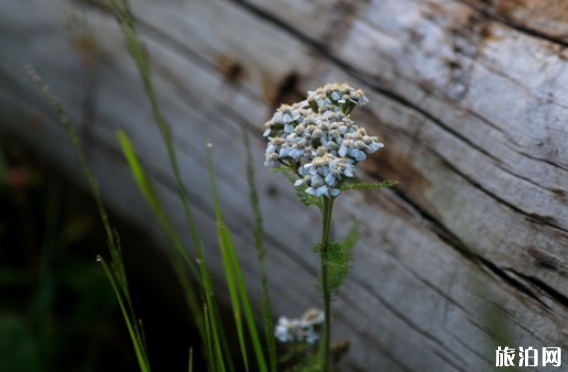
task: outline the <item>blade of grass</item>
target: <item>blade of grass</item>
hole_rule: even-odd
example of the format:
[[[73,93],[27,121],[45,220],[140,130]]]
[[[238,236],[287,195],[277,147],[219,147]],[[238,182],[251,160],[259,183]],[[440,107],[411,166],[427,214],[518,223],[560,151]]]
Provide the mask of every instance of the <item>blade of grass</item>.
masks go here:
[[[206,336],[203,341],[205,344],[205,351],[206,361],[208,365],[208,371],[218,371],[217,367],[217,363],[214,357],[213,346],[213,338],[211,334],[211,330],[209,318],[209,312],[206,303],[203,303],[204,324],[206,332]]]
[[[142,348],[145,352],[146,359],[148,359],[144,333],[142,328],[141,321],[137,323],[137,319],[131,299],[128,284],[126,280],[126,275],[124,270],[124,266],[121,253],[121,242],[117,231],[113,228],[114,240],[117,248],[111,252],[111,265],[115,273],[122,272],[123,276],[122,278],[117,276],[118,288],[122,290],[122,294],[126,301],[128,308],[130,311],[130,320],[133,325],[133,329],[137,338],[142,346]],[[118,271],[117,268],[118,266],[122,269]]]
[[[174,247],[180,256],[188,266],[197,280],[200,281],[200,275],[186,250],[176,234],[170,220],[161,203],[159,198],[152,185],[149,179],[146,175],[137,157],[131,142],[126,134],[123,130],[120,129],[115,132],[121,148],[131,170],[132,174],[146,201],[157,217],[170,242]]]
[[[111,226],[108,214],[104,206],[98,183],[88,166],[80,140],[72,124],[59,101],[55,98],[45,83],[32,67],[26,66],[27,73],[37,84],[40,90],[55,113],[69,138],[78,159],[81,168],[86,178],[93,197],[106,234],[108,248],[111,256],[112,272],[106,264],[101,261],[114,290],[132,341],[140,368],[142,372],[150,372],[149,358],[144,345],[143,336],[143,331],[137,323],[130,296],[129,288],[120,251],[120,243],[118,234]]]
[[[234,356],[233,355],[227,339],[226,334],[225,328],[221,319],[222,319],[220,314],[219,307],[213,296],[213,300],[210,302],[214,305],[213,308],[213,313],[217,322],[218,326],[219,336],[221,343],[222,348],[226,363],[226,367],[228,370],[228,372],[235,372],[234,362],[233,360]]]
[[[260,372],[267,372],[268,370],[263,352],[261,343],[252,312],[252,310],[240,268],[234,249],[229,232],[225,225],[222,217],[213,169],[211,150],[211,144],[208,144],[206,152],[207,156],[208,171],[211,185],[213,201],[222,255],[226,255],[229,267],[226,269],[227,277],[230,272],[233,275],[227,280],[233,282],[232,284],[237,289],[251,340],[258,367]]]
[[[220,372],[226,372],[224,354],[222,348],[219,336],[218,324],[214,317],[215,315],[210,307],[206,307],[209,313],[208,318],[210,322],[210,328],[211,330],[210,337],[212,337],[212,341],[214,354],[214,359],[217,365],[217,370]]]
[[[144,344],[143,340],[137,330],[138,326],[136,323],[135,319],[131,319],[125,304],[122,291],[120,290],[112,273],[105,261],[99,256],[97,259],[102,265],[115,293],[117,299],[130,336],[133,343],[137,360],[142,372],[149,372],[150,368],[147,357],[147,353]]]
[[[250,148],[250,143],[248,133],[243,126],[244,140],[246,151],[247,175],[247,179],[249,187],[249,198],[254,218],[254,225],[255,247],[257,251],[257,257],[259,264],[259,268],[261,279],[261,311],[267,346],[270,366],[272,372],[277,372],[277,364],[276,345],[273,331],[272,310],[265,265],[265,253],[263,241],[263,224],[259,199],[256,187],[253,163]]]
[[[231,243],[228,241],[227,236],[224,232],[222,223],[217,222],[217,230],[220,242],[221,254],[229,292],[238,337],[244,364],[245,364],[245,370],[249,372],[248,357],[247,359],[246,343],[244,339],[244,331],[242,315],[240,309],[239,296],[234,277],[233,267],[228,249],[229,249]]]
[[[193,372],[193,347],[191,347],[189,351],[188,371],[189,372]]]
[[[169,242],[174,247],[177,254],[189,268],[197,281],[201,284],[202,280],[201,274],[197,269],[191,260],[187,252],[176,233],[168,216],[164,209],[160,200],[150,180],[146,175],[137,157],[131,142],[125,132],[119,129],[116,133],[119,143],[134,178],[146,201],[158,219],[161,226],[164,231]],[[201,307],[197,299],[197,294],[191,283],[185,275],[185,271],[175,256],[172,261],[179,281],[182,286],[189,307],[194,315],[200,333],[204,338],[206,334],[202,322]],[[201,250],[201,243],[197,248]]]
[[[157,96],[154,88],[150,66],[150,60],[146,48],[139,38],[136,30],[134,17],[129,7],[127,0],[107,0],[107,3],[113,11],[122,31],[129,49],[132,58],[136,65],[143,84],[144,90],[149,101],[155,121],[158,127],[167,151],[168,158],[174,177],[179,196],[182,202],[184,213],[190,234],[196,247],[200,244],[199,234],[192,214],[185,188],[182,181],[177,158],[173,143],[170,127],[161,110]]]
[[[217,230],[221,251],[221,255],[230,297],[231,305],[235,322],[236,329],[242,356],[246,371],[249,371],[248,359],[247,355],[246,344],[244,337],[244,329],[242,316],[240,308],[239,295],[234,278],[233,266],[231,262],[230,255],[228,251],[231,244],[223,230],[223,224],[219,213],[220,209],[218,205],[218,200],[214,199],[217,226]]]
[[[213,333],[208,334],[208,337],[213,337],[213,346],[220,348],[222,357],[224,357],[225,363],[224,368],[228,368],[229,371],[234,371],[234,367],[228,343],[226,337],[215,297],[210,273],[207,267],[206,260],[203,251],[199,250],[198,253],[198,257],[202,273],[204,292],[204,304],[207,306],[209,313],[207,314],[210,321],[210,328]]]

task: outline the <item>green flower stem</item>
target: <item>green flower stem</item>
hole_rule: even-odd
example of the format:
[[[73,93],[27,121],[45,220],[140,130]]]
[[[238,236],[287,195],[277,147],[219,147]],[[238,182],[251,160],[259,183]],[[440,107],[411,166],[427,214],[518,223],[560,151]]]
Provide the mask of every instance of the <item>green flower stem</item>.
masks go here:
[[[322,365],[323,367],[322,372],[330,372],[330,318],[331,320],[330,307],[331,300],[328,276],[328,267],[327,256],[329,244],[332,213],[334,199],[332,197],[328,198],[323,198],[323,204],[322,215],[323,219],[320,257],[321,267],[322,291],[324,306],[324,321],[323,334],[321,346]]]

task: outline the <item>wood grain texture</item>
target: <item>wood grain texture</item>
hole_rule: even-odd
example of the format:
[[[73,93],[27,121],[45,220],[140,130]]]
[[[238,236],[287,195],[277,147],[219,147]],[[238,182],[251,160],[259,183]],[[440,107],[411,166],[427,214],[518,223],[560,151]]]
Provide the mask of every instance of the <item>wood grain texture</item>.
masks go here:
[[[334,337],[351,339],[351,350],[343,364],[345,371],[489,371],[495,363],[491,338],[497,331],[495,324],[507,325],[513,340],[509,346],[559,346],[568,351],[565,328],[568,324],[568,261],[565,250],[568,239],[568,109],[568,80],[565,12],[560,1],[403,0],[337,1],[216,0],[168,1],[132,0],[141,32],[152,56],[155,79],[164,109],[173,127],[178,157],[218,281],[223,282],[216,246],[210,196],[204,168],[204,142],[211,139],[224,212],[234,234],[252,294],[259,292],[247,194],[242,133],[246,129],[251,135],[265,221],[271,289],[278,314],[296,315],[319,302],[312,289],[318,265],[309,245],[319,237],[317,212],[300,207],[289,184],[264,169],[261,126],[280,102],[297,100],[308,90],[332,81],[346,81],[365,90],[372,103],[354,117],[382,138],[387,146],[362,165],[364,177],[399,179],[396,189],[352,194],[339,198],[333,228],[339,236],[356,220],[362,223],[363,239],[357,247],[354,270],[334,308]],[[32,63],[69,110],[88,145],[89,157],[110,205],[160,237],[156,223],[137,192],[119,152],[113,131],[121,126],[130,134],[189,247],[165,154],[135,70],[114,21],[99,1],[88,5],[78,1],[0,0],[0,100],[3,130],[24,138],[46,157],[73,174],[79,173],[66,140],[22,66]]]

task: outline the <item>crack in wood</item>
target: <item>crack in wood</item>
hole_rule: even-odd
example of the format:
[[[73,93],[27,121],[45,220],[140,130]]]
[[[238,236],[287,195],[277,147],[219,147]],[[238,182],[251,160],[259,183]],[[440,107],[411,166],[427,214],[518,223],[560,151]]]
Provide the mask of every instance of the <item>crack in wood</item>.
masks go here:
[[[402,363],[399,358],[395,355],[393,355],[392,351],[382,345],[372,338],[365,332],[358,332],[358,337],[362,338],[368,343],[375,347],[382,352],[386,359],[387,359],[395,365],[405,372],[412,372],[412,370]],[[334,317],[340,320],[344,323],[350,327],[355,330],[357,328],[353,323],[350,317],[344,317],[340,315],[334,315]],[[361,313],[360,309],[356,307],[351,307],[357,312]]]
[[[478,258],[485,268],[492,274],[500,279],[504,282],[515,288],[517,292],[521,293],[525,295],[545,308],[548,311],[552,313],[553,309],[541,299],[537,295],[528,285],[518,278],[517,272],[510,269],[505,269],[501,268],[489,260],[478,256]],[[551,295],[548,292],[547,295]]]
[[[415,211],[410,215],[420,215],[421,219],[428,222],[430,226],[430,230],[433,232],[450,247],[454,249],[469,261],[481,268],[493,274],[545,307],[548,311],[553,310],[544,302],[526,285],[519,280],[512,277],[494,263],[482,256],[474,252],[444,225],[427,211],[417,204],[400,189],[395,187],[391,189],[398,197]],[[529,215],[497,197],[483,188],[477,182],[462,174],[436,152],[432,154],[437,157],[447,165],[452,168],[452,171],[461,176],[469,182],[475,187],[483,191],[489,196],[513,209],[518,213]],[[533,278],[533,281],[538,281],[538,287],[548,296],[554,299],[562,306],[568,308],[568,297],[566,297],[556,290],[540,280]],[[532,278],[525,274],[521,274],[517,273],[518,276]],[[558,272],[554,266],[548,268]],[[534,222],[542,223],[542,221],[538,220]],[[560,230],[564,231],[561,227]]]
[[[466,244],[464,243],[441,223],[426,211],[417,205],[400,190],[393,188],[394,193],[407,204],[416,210],[416,213],[422,216],[422,220],[428,223],[432,232],[449,247],[453,249],[469,262],[478,267],[483,271],[503,279],[501,283],[508,284],[509,288],[513,289],[512,293],[518,293],[519,290],[528,297],[535,300],[545,308],[550,311],[550,307],[542,302],[539,298],[534,299],[534,292],[530,292],[525,291],[526,285],[517,286],[517,282],[510,280],[508,275],[500,268],[492,262],[470,250]],[[545,342],[536,335],[531,329],[527,328],[524,324],[516,322],[516,324],[537,339],[545,344]],[[502,310],[512,317],[508,310],[498,305]],[[543,289],[543,292],[553,299],[553,295]]]
[[[408,275],[412,278],[424,284],[426,287],[431,289],[446,301],[458,309],[463,312],[472,325],[484,333],[490,334],[492,330],[485,327],[482,324],[478,323],[474,313],[471,312],[469,308],[461,304],[441,289],[426,279],[420,276],[410,268],[406,267],[403,261],[400,261],[387,250],[385,250],[385,254],[389,255],[393,261],[404,267]],[[471,259],[465,256],[462,252],[458,251],[458,255],[461,257],[465,257],[466,261],[477,267],[480,267],[473,260],[473,256]],[[450,249],[455,251],[456,248],[444,242]],[[438,234],[435,235],[440,238]]]
[[[538,297],[526,284],[510,275],[507,274],[507,270],[513,272],[518,276],[530,281],[537,286],[549,297],[555,300],[562,306],[568,308],[568,298],[550,286],[538,279],[510,269],[502,269],[491,261],[480,255],[473,252],[456,236],[452,233],[439,221],[413,202],[410,198],[406,197],[403,192],[395,188],[395,193],[408,204],[412,205],[415,210],[427,221],[431,224],[431,230],[449,246],[453,248],[470,261],[479,267],[484,269],[526,295],[540,304],[549,311],[553,309]],[[473,187],[481,188],[472,182]],[[550,267],[551,271],[556,268]],[[488,193],[489,197],[492,194]],[[517,210],[521,214],[522,212]]]
[[[526,152],[517,150],[517,152],[521,155],[525,156],[530,159],[550,165],[554,167],[568,172],[568,167],[558,163],[556,163],[548,159],[538,157],[533,155]]]
[[[493,367],[493,365],[495,361],[491,359],[474,349],[468,344],[464,342],[461,338],[456,337],[452,338],[459,344],[466,349],[475,355],[481,360],[485,362],[489,367]]]
[[[498,23],[508,27],[526,35],[560,45],[565,48],[568,48],[568,42],[563,40],[546,34],[537,30],[513,21],[505,17],[494,14],[492,4],[486,4],[485,8],[479,7],[467,0],[452,0],[465,5],[479,12],[484,16]]]
[[[367,282],[361,281],[356,281],[357,285],[370,294],[376,299],[392,314],[399,319],[410,328],[414,330],[423,337],[434,345],[444,346],[444,341],[421,328],[419,324],[417,324],[407,317],[381,296],[381,294],[372,288]],[[458,354],[450,348],[444,349],[451,357],[450,358],[439,350],[430,348],[431,351],[449,365],[453,366],[455,369],[466,372],[459,363],[455,363],[458,361],[465,365],[465,360]]]
[[[482,186],[481,184],[464,173],[443,156],[436,152],[431,151],[433,156],[435,156],[456,174],[461,177],[473,186],[483,192],[488,196],[519,214],[525,216],[527,220],[534,222],[538,224],[552,228],[564,233],[568,233],[568,229],[565,228],[559,225],[554,217],[540,215],[533,212],[528,212],[523,210]]]
[[[568,297],[564,295],[540,279],[520,272],[514,269],[507,269],[512,272],[516,275],[522,278],[539,289],[545,293],[553,299],[559,304],[563,307],[568,309]]]

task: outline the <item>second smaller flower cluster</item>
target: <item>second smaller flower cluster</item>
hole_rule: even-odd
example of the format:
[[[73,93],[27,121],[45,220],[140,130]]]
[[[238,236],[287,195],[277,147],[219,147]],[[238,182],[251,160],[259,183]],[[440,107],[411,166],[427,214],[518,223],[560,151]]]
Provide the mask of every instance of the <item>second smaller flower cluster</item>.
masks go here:
[[[314,344],[319,338],[317,331],[317,327],[323,323],[324,319],[324,315],[322,311],[315,309],[310,309],[303,314],[301,318],[294,318],[290,319],[286,317],[280,317],[278,323],[275,328],[275,337],[282,342],[302,342],[310,344]]]

